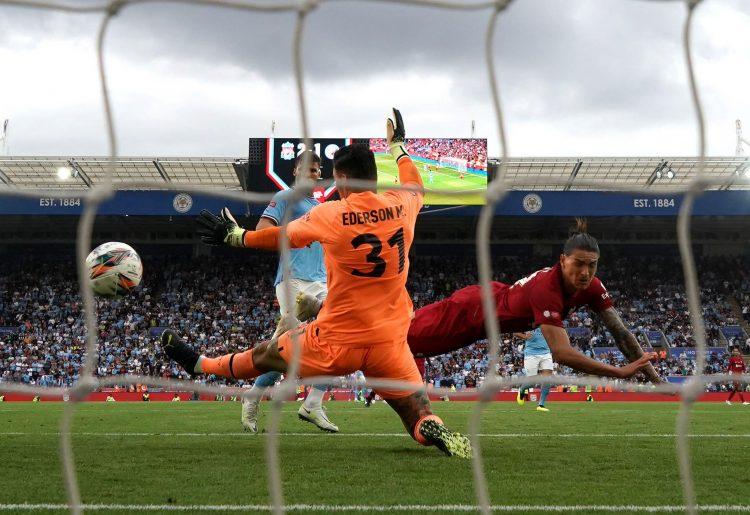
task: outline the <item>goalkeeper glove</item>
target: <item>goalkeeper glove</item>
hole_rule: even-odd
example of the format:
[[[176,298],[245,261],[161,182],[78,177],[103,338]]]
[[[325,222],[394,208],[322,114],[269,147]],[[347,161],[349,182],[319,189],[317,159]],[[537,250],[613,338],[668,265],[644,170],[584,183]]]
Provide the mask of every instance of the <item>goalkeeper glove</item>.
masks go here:
[[[244,236],[247,231],[243,228],[239,227],[231,212],[225,207],[221,211],[218,217],[207,210],[202,210],[197,220],[198,226],[197,232],[201,237],[202,242],[209,245],[220,245],[225,244],[235,247],[244,247]]]
[[[393,107],[394,120],[388,119],[387,136],[390,152],[397,162],[403,156],[409,156],[405,149],[405,130],[402,116],[399,110]]]

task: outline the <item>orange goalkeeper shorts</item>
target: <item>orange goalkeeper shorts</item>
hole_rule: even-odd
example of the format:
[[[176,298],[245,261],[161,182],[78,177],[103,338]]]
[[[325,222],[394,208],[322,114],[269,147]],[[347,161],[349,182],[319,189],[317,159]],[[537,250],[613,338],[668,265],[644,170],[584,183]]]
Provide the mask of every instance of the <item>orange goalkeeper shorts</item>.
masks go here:
[[[322,375],[335,376],[348,375],[360,369],[370,379],[398,380],[409,383],[407,389],[401,390],[376,388],[375,390],[383,399],[394,399],[408,396],[423,387],[422,378],[406,341],[390,344],[382,344],[364,347],[353,347],[345,345],[331,345],[318,339],[318,329],[315,322],[300,325],[300,326],[283,334],[278,341],[279,353],[286,363],[291,363],[293,348],[292,338],[296,333],[300,356],[298,375],[303,378]]]

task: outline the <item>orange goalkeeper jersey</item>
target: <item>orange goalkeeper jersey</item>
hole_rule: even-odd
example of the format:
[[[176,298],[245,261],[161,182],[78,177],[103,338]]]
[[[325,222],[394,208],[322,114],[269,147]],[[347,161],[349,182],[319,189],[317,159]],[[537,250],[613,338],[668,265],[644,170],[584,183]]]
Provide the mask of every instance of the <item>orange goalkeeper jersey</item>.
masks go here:
[[[323,246],[327,273],[328,295],[315,323],[318,329],[319,338],[327,343],[366,346],[405,341],[413,312],[413,306],[405,286],[409,268],[408,253],[413,240],[417,215],[423,204],[423,193],[398,190],[379,194],[371,192],[352,193],[346,199],[327,202],[315,207],[304,216],[288,224],[287,231],[293,247],[304,246],[318,240]],[[399,174],[402,184],[422,185],[419,173],[409,157],[402,157],[399,161]]]

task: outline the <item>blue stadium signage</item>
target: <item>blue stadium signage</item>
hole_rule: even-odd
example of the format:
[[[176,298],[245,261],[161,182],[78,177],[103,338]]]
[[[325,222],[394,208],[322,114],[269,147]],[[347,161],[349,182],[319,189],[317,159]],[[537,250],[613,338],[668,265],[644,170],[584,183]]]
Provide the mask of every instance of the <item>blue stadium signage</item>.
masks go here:
[[[651,195],[605,192],[581,191],[568,192],[554,191],[511,191],[495,209],[498,216],[592,216],[677,216],[684,197],[678,195]],[[238,213],[245,212],[246,204],[215,197],[167,191],[121,191],[112,199],[100,205],[99,215],[194,216],[203,209],[217,211],[226,205]],[[0,196],[0,215],[80,215],[83,211],[84,199],[80,197],[67,198],[49,197],[28,198],[8,196]],[[750,191],[708,191],[697,197],[694,208],[694,214],[700,216],[750,216]],[[446,210],[444,206],[425,206],[426,214],[435,209],[442,216],[473,216],[479,213],[481,206],[469,206]],[[249,212],[260,215],[266,205],[250,205]]]
[[[203,208],[216,212],[225,206],[238,213],[244,213],[246,205],[244,203],[211,196],[196,195],[171,191],[120,191],[110,200],[101,204],[98,215],[139,215],[172,216],[197,215]],[[82,197],[63,198],[51,197],[27,198],[7,196],[1,196],[0,201],[0,215],[81,215],[85,203]]]
[[[526,217],[551,216],[677,216],[683,200],[683,195],[650,195],[614,192],[576,191],[567,192],[557,191],[511,191],[495,209],[495,213],[500,216],[522,216]],[[704,193],[696,199],[693,214],[700,216],[750,216],[750,191],[710,191]],[[447,211],[440,205],[433,208],[443,214],[459,216],[476,215],[481,207],[473,206]],[[429,206],[425,209],[428,213],[433,207]]]

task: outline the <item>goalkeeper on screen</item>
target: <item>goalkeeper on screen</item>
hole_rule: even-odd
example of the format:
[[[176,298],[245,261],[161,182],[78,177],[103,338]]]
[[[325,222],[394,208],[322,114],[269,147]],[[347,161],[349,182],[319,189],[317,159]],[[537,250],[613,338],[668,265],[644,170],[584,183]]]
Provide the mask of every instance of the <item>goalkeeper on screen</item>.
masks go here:
[[[418,370],[406,340],[413,311],[412,303],[405,286],[409,268],[408,254],[413,238],[417,215],[423,204],[422,179],[404,147],[405,132],[400,113],[394,108],[394,119],[387,122],[387,141],[398,166],[400,183],[412,189],[377,193],[377,171],[374,154],[366,145],[356,144],[343,147],[334,154],[334,178],[342,200],[325,202],[286,226],[291,248],[302,248],[317,240],[323,245],[328,282],[328,296],[316,320],[299,326],[275,339],[260,343],[253,349],[216,358],[201,356],[169,328],[161,335],[165,353],[192,374],[211,374],[231,378],[253,378],[269,371],[287,372],[295,345],[299,349],[300,377],[347,375],[359,369],[372,379],[400,381],[405,387],[380,387],[375,389],[398,414],[410,435],[422,445],[434,445],[450,456],[471,457],[471,446],[466,436],[448,430],[432,411]],[[255,231],[244,230],[232,221],[204,211],[199,219],[203,242],[276,251],[282,230],[277,226]],[[367,181],[366,186],[349,181]]]

